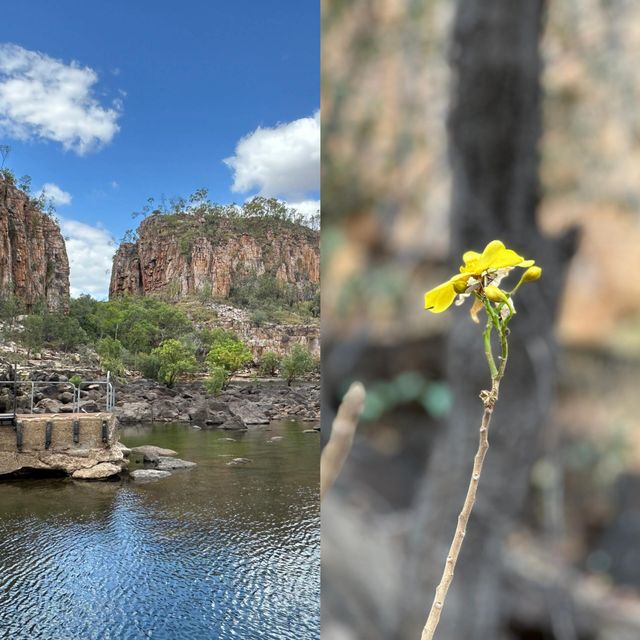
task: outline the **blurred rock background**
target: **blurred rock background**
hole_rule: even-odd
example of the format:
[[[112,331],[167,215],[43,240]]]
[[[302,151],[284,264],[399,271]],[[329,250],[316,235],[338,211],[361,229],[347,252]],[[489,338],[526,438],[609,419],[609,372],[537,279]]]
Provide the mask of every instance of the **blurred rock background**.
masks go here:
[[[369,390],[364,419],[350,460],[323,512],[323,634],[328,638],[407,638],[404,606],[416,596],[423,599],[425,618],[433,592],[417,590],[405,567],[421,563],[412,544],[434,442],[450,420],[456,396],[447,373],[446,337],[454,322],[452,314],[430,315],[423,310],[423,292],[451,273],[452,172],[448,154],[447,121],[454,82],[451,69],[453,20],[468,2],[393,0],[324,0],[323,5],[323,182],[322,279],[324,422],[325,436],[340,397],[352,379],[363,379]],[[640,637],[640,552],[636,546],[640,536],[640,426],[635,402],[640,371],[640,280],[635,275],[640,259],[640,77],[636,71],[640,42],[640,5],[622,0],[568,0],[544,5],[544,33],[541,40],[542,132],[539,144],[541,195],[537,210],[537,227],[546,237],[557,238],[574,226],[579,229],[577,248],[569,266],[555,326],[554,385],[538,399],[544,419],[537,430],[532,464],[523,466],[527,491],[523,508],[509,520],[493,600],[498,602],[501,639],[622,640]],[[470,603],[454,599],[446,604],[448,616],[465,616]],[[454,521],[441,524],[453,532]],[[475,439],[477,424],[468,427]],[[508,476],[505,486],[519,480]]]

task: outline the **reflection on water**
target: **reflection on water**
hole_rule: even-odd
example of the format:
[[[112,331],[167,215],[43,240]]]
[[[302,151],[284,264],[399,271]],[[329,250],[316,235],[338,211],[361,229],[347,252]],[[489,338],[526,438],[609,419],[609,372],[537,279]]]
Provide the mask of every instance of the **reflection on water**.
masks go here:
[[[312,640],[319,638],[320,556],[318,477],[319,436],[302,433],[302,424],[280,423],[243,433],[196,430],[177,424],[124,429],[121,440],[128,446],[151,443],[176,450],[182,458],[199,464],[156,483],[78,483],[68,479],[35,479],[0,483],[0,638],[57,640],[218,639]],[[226,463],[235,456],[253,459],[249,464],[229,467]]]

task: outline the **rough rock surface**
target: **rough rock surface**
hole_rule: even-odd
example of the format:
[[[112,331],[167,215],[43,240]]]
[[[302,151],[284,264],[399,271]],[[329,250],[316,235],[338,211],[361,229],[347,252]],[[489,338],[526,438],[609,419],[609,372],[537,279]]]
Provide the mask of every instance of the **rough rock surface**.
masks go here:
[[[286,355],[290,350],[293,344],[300,344],[307,348],[315,357],[320,357],[320,325],[317,319],[304,324],[284,324],[269,322],[256,326],[249,311],[226,304],[215,302],[205,304],[217,314],[216,324],[237,334],[249,347],[255,357],[259,358],[265,351],[272,351],[279,355]]]
[[[30,310],[40,303],[45,303],[50,311],[67,309],[69,302],[69,264],[64,241],[58,225],[51,217],[43,213],[27,194],[9,183],[6,179],[0,176],[0,298],[14,296]]]
[[[190,461],[186,461],[178,458],[161,456],[158,460],[156,468],[163,471],[168,471],[178,469],[182,469],[191,468],[197,466],[197,463]]]
[[[178,455],[175,451],[152,445],[144,445],[131,448],[130,453],[133,457],[137,456],[141,456],[145,462],[157,462],[161,456],[164,457],[168,457]]]
[[[74,416],[53,415],[49,416],[28,415],[20,415],[19,419],[22,426],[23,440],[21,449],[17,448],[16,433],[12,427],[0,427],[0,475],[30,470],[60,472],[82,479],[104,478],[118,474],[127,464],[124,454],[124,447],[119,444],[115,418],[111,415],[102,413],[89,416],[76,414],[80,420],[79,442],[74,442],[73,433]],[[107,443],[102,440],[102,420],[108,420]],[[47,449],[46,426],[49,421],[52,425],[51,432],[51,441]]]
[[[84,468],[76,471],[71,475],[75,479],[83,479],[87,480],[94,479],[102,479],[114,476],[120,473],[121,467],[112,463],[104,462],[89,468]]]
[[[276,229],[260,220],[244,220],[242,230],[235,227],[238,223],[227,219],[208,220],[201,216],[181,214],[171,215],[155,214],[145,219],[138,228],[138,242],[121,244],[114,258],[110,286],[110,297],[127,294],[142,295],[162,293],[182,297],[204,291],[216,297],[227,298],[235,277],[269,273],[282,282],[303,286],[305,282],[319,283],[319,233],[300,225],[291,225]]]
[[[168,471],[159,470],[155,469],[138,469],[130,472],[130,477],[137,481],[146,481],[155,480],[171,476],[171,473]]]
[[[242,422],[246,426],[264,424],[268,424],[270,420],[266,413],[269,409],[269,405],[265,403],[257,403],[246,400],[238,400],[229,403],[229,410],[232,415],[238,417]]]
[[[231,387],[214,397],[208,397],[201,382],[181,383],[171,389],[149,380],[129,380],[126,385],[118,385],[116,392],[117,405],[114,411],[120,422],[129,424],[150,421],[175,421],[190,422],[203,428],[220,428],[228,430],[241,430],[285,418],[295,418],[301,421],[315,422],[319,420],[320,404],[318,383],[298,383],[289,388],[282,382],[260,382],[256,383],[234,382]]]

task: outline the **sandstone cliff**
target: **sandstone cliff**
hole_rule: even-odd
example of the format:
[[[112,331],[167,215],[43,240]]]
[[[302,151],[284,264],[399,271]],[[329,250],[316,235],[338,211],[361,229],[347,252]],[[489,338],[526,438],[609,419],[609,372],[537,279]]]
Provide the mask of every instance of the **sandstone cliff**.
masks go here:
[[[40,303],[44,303],[50,311],[65,310],[69,302],[69,265],[64,241],[57,223],[49,216],[43,213],[28,195],[14,186],[11,181],[0,176],[0,299],[13,296],[30,310]]]
[[[134,243],[122,243],[114,258],[110,287],[110,297],[126,294],[139,295],[162,294],[177,298],[206,291],[214,297],[227,298],[236,278],[270,273],[281,282],[302,286],[306,283],[319,283],[319,236],[317,232],[300,225],[248,218],[238,220],[182,214],[166,215],[155,214],[144,220],[138,230],[138,240]]]

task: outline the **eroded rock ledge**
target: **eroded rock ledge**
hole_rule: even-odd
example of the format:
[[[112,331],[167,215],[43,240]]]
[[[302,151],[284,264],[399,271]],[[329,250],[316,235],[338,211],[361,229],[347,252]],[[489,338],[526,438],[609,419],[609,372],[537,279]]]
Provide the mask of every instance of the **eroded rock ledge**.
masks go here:
[[[18,415],[18,422],[20,426],[18,431],[10,426],[0,426],[0,476],[23,471],[40,471],[63,472],[74,478],[86,480],[109,478],[118,475],[127,465],[124,453],[125,447],[119,442],[115,416],[109,413],[90,414],[42,415]]]

